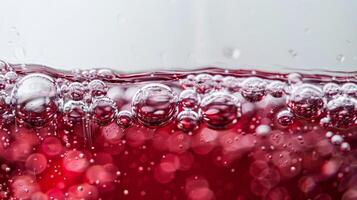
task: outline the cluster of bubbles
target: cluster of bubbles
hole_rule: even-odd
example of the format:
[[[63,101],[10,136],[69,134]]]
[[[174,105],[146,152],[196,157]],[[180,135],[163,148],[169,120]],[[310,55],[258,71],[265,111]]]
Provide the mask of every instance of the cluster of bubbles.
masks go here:
[[[268,95],[274,98],[281,98],[286,99],[286,108],[276,113],[276,120],[281,126],[286,127],[292,125],[296,119],[311,121],[319,120],[324,127],[344,129],[355,125],[357,117],[357,86],[354,82],[341,85],[334,83],[328,83],[321,87],[315,84],[303,83],[300,75],[295,73],[289,75],[287,82],[263,79],[258,77],[240,78],[228,76],[204,74],[190,75],[180,80],[180,85],[183,89],[179,95],[170,87],[158,83],[145,85],[132,97],[131,110],[123,110],[119,112],[115,102],[106,95],[109,88],[103,81],[96,79],[89,81],[57,84],[59,81],[43,74],[37,73],[26,75],[19,80],[18,76],[15,72],[10,70],[0,76],[0,113],[4,116],[9,113],[17,116],[22,121],[35,126],[43,126],[55,117],[58,111],[62,111],[67,120],[73,122],[91,119],[100,125],[106,125],[114,121],[123,128],[127,128],[135,121],[146,126],[153,127],[163,126],[176,119],[178,128],[184,131],[189,132],[199,127],[200,122],[204,122],[213,129],[224,129],[230,127],[238,121],[241,115],[241,106],[243,102],[257,103],[261,101]],[[104,78],[111,75],[104,71],[102,73]],[[89,72],[83,75],[90,76]]]

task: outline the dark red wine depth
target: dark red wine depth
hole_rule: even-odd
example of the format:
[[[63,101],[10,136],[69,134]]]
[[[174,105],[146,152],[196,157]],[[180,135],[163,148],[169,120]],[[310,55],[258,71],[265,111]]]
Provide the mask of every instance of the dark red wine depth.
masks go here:
[[[357,74],[316,75],[291,73],[287,74],[256,71],[211,69],[133,74],[122,74],[105,69],[81,70],[65,72],[37,65],[12,65],[0,62],[0,199],[63,200],[168,199],[209,200],[213,199],[234,200],[254,200],[258,199],[275,200],[338,200],[357,200]]]

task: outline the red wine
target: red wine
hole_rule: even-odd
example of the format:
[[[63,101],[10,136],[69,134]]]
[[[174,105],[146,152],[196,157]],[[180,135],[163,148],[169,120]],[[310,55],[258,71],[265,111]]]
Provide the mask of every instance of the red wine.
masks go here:
[[[215,199],[252,200],[258,199],[279,200],[300,199],[323,200],[341,199],[346,200],[357,199],[357,83],[356,74],[289,74],[242,70],[226,70],[215,68],[187,71],[175,71],[135,74],[125,74],[105,69],[77,70],[72,72],[60,71],[37,65],[14,65],[1,62],[0,89],[0,199],[29,199],[34,200],[61,199],[180,199],[203,200]]]

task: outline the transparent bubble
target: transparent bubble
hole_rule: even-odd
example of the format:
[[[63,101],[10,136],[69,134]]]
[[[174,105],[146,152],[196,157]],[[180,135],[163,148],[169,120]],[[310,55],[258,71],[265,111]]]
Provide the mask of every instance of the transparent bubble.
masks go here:
[[[295,84],[302,83],[302,78],[301,74],[297,73],[290,73],[287,78],[288,78],[288,83],[291,84]]]
[[[203,94],[211,92],[215,87],[214,81],[212,76],[208,74],[200,74],[195,77],[195,88],[198,93]]]
[[[138,120],[142,124],[150,126],[160,126],[165,124],[169,122],[175,116],[177,112],[177,108],[178,98],[176,94],[173,90],[167,86],[162,84],[148,84],[140,89],[135,95],[132,101],[132,111],[134,115]]]
[[[286,85],[284,82],[280,81],[273,81],[267,86],[267,90],[270,95],[276,98],[282,97],[283,96]]]
[[[352,97],[357,97],[357,85],[353,83],[348,83],[344,84],[341,88],[341,92],[342,90],[343,94],[345,94]]]
[[[196,91],[192,90],[185,90],[180,93],[179,100],[180,105],[184,108],[191,109],[196,109],[198,106],[201,100],[201,99],[199,95]]]
[[[67,119],[68,120],[72,122],[81,122],[84,120],[86,112],[88,111],[88,107],[81,101],[76,101],[70,100],[72,101],[69,101],[64,104],[63,111],[64,115]]]
[[[199,125],[200,119],[198,114],[194,111],[189,110],[185,110],[181,112],[180,112],[177,117],[177,127],[182,130],[186,132],[188,132],[197,129]]]
[[[309,84],[303,84],[293,88],[292,92],[287,101],[288,105],[296,116],[306,119],[313,119],[317,117],[321,114],[324,104],[323,95],[322,91],[317,87],[313,85]]]
[[[338,84],[334,83],[328,83],[324,85],[323,90],[324,94],[328,97],[332,97],[338,95],[340,92],[340,88]]]
[[[133,122],[133,117],[131,112],[130,111],[122,110],[124,111],[120,111],[117,115],[116,123],[121,127],[124,128],[128,128]]]
[[[58,109],[58,104],[57,89],[55,84],[53,80],[49,77],[45,75],[41,74],[32,74],[24,77],[17,83],[13,91],[13,97],[15,101],[16,105],[16,113],[17,117],[26,122],[32,125],[37,126],[42,126],[48,122],[53,118],[56,113]]]
[[[71,99],[78,101],[83,99],[85,93],[85,89],[83,85],[84,84],[82,84],[78,82],[74,82],[69,85],[67,91],[68,89],[69,96],[70,94]]]
[[[249,101],[254,102],[256,102],[262,100],[266,93],[266,83],[263,79],[255,77],[245,79],[242,83],[242,89],[241,87],[242,96]]]
[[[100,125],[106,125],[112,122],[117,113],[117,111],[115,103],[113,100],[107,97],[98,97],[100,98],[95,98],[90,108],[93,119]]]
[[[276,115],[277,121],[280,125],[285,126],[289,126],[293,124],[294,122],[294,117],[293,113],[288,110],[283,110],[281,111]]]
[[[92,96],[96,97],[97,96],[101,96],[106,95],[108,89],[106,85],[103,81],[98,80],[95,80],[91,81],[88,85],[88,87]]]
[[[14,71],[11,71],[7,72],[4,76],[5,80],[10,84],[12,84],[16,83],[18,77],[16,73]]]
[[[240,115],[240,103],[236,97],[232,95],[225,93],[221,92],[217,92],[212,94],[205,97],[202,101],[200,107],[200,111],[202,115],[203,120],[212,128],[220,129],[225,128],[232,124],[236,123],[238,118]]]
[[[185,78],[180,80],[180,85],[185,89],[189,89],[194,87],[195,85],[195,76],[193,75],[189,75]]]
[[[10,104],[11,98],[8,94],[4,92],[0,92],[0,114],[3,114],[11,110],[11,106]]]
[[[354,98],[348,97],[340,96],[336,98],[335,98],[328,102],[326,108],[328,117],[330,118],[330,121],[332,125],[338,128],[348,128],[352,125],[353,125],[357,117],[357,102]]]
[[[239,81],[237,78],[230,76],[223,78],[223,81],[222,86],[228,90],[228,91],[233,92],[238,92],[240,90],[240,86]]]

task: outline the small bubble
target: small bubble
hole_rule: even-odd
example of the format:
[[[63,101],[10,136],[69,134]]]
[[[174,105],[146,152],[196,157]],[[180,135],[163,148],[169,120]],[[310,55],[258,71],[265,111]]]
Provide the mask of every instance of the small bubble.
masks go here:
[[[129,191],[128,190],[124,190],[123,193],[124,195],[128,195],[129,193]]]
[[[338,135],[335,135],[331,137],[331,140],[332,144],[339,145],[343,142],[343,140],[342,136]]]

